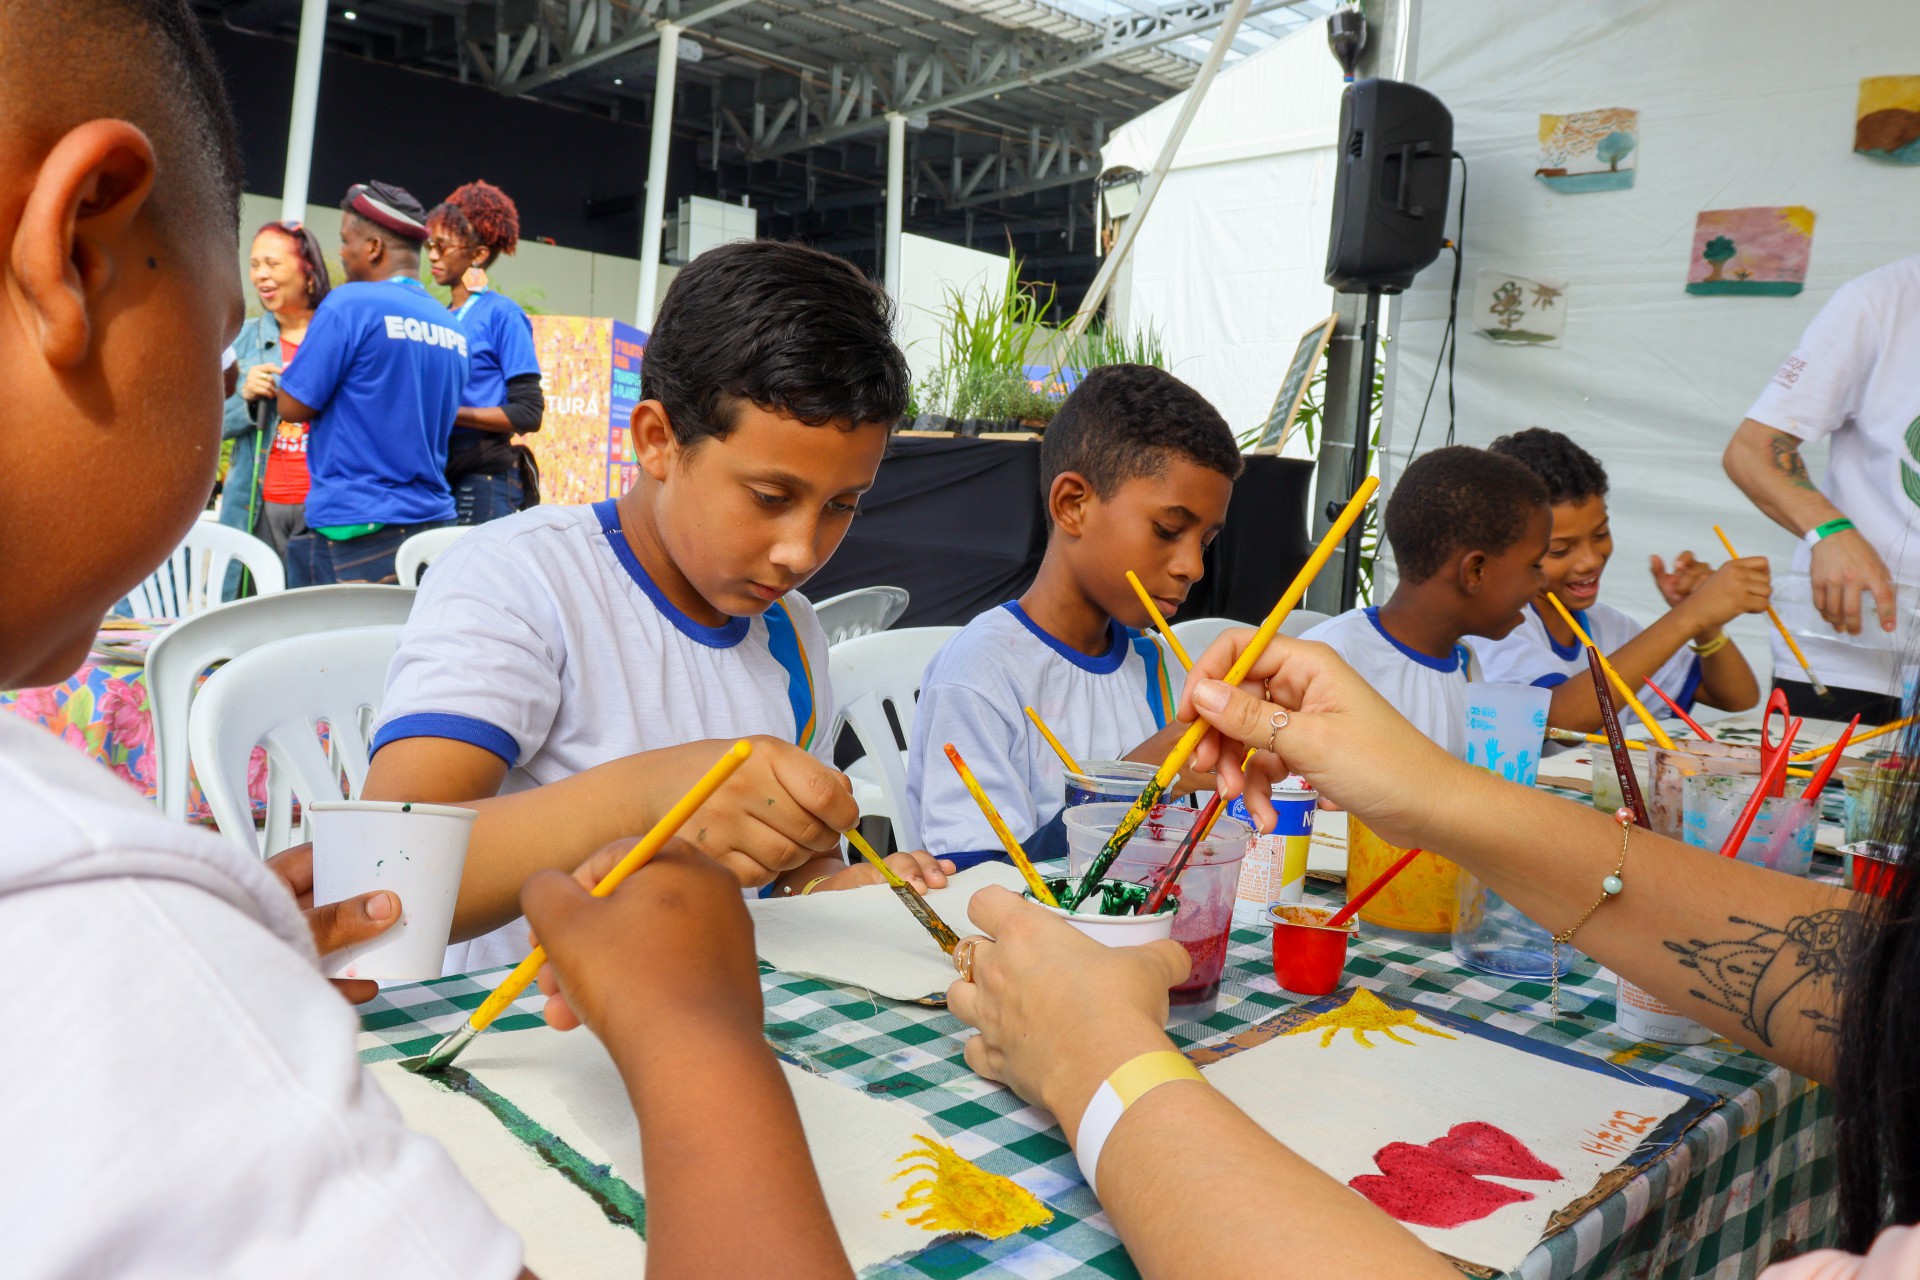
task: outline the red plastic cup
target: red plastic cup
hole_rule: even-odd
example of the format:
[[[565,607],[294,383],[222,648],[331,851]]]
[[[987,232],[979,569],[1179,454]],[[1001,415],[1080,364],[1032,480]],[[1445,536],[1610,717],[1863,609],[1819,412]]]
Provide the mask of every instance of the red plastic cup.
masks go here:
[[[1900,858],[1900,851],[1868,841],[1861,841],[1843,847],[1842,853],[1849,858],[1852,886],[1858,892],[1881,897],[1891,897],[1897,890],[1905,870]]]
[[[1327,994],[1338,988],[1343,972],[1349,942],[1358,927],[1352,918],[1339,928],[1327,928],[1325,922],[1336,913],[1331,909],[1280,903],[1269,906],[1268,919],[1273,928],[1273,957],[1276,980],[1282,988],[1296,994],[1314,996]]]

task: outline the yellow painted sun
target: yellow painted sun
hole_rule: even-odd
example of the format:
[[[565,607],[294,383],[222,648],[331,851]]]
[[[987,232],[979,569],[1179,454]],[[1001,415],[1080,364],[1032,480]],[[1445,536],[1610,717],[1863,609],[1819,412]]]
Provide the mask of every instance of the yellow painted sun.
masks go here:
[[[1321,1031],[1320,1047],[1329,1047],[1337,1034],[1343,1030],[1350,1031],[1361,1046],[1367,1048],[1375,1047],[1367,1037],[1368,1032],[1380,1033],[1397,1042],[1408,1045],[1416,1043],[1397,1034],[1393,1027],[1405,1027],[1430,1036],[1453,1039],[1458,1037],[1423,1024],[1414,1009],[1397,1010],[1387,1005],[1369,990],[1359,988],[1347,1002],[1338,1008],[1324,1012],[1282,1033],[1286,1036]]]
[[[924,1144],[899,1157],[905,1167],[894,1178],[926,1174],[910,1184],[897,1209],[914,1212],[906,1221],[930,1232],[965,1232],[996,1241],[1028,1228],[1047,1224],[1054,1215],[1039,1199],[1010,1179],[977,1167],[946,1145],[923,1134],[914,1135]]]

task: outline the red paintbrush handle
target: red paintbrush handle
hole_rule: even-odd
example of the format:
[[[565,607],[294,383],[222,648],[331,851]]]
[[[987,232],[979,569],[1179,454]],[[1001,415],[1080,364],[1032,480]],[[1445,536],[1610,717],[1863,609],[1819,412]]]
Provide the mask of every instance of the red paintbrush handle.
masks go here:
[[[1809,782],[1805,795],[1818,805],[1818,796],[1826,784],[1859,723],[1860,717],[1857,713],[1846,727],[1834,746]]]
[[[1200,840],[1212,824],[1223,802],[1221,794],[1217,790],[1206,807],[1201,810],[1189,830],[1187,837],[1168,864],[1162,879],[1136,914],[1141,915],[1152,915],[1162,907],[1179,875],[1183,872]]]
[[[1720,851],[1722,857],[1735,857],[1751,828],[1764,801],[1768,799],[1775,783],[1784,781],[1788,752],[1782,749],[1773,756],[1748,802]],[[1787,737],[1789,744],[1798,731],[1801,722],[1796,720],[1787,725]]]
[[[1328,921],[1324,927],[1335,928],[1345,924],[1349,919],[1413,861],[1424,850],[1413,847],[1355,896]]]
[[[1697,722],[1671,697],[1649,677],[1643,681],[1693,732],[1705,741],[1712,742],[1717,740]]]

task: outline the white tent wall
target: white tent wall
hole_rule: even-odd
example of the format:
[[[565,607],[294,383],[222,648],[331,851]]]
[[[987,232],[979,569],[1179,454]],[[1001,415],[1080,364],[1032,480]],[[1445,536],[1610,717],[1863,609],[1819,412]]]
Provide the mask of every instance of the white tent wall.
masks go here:
[[[1133,248],[1125,321],[1133,329],[1157,328],[1177,374],[1209,398],[1238,433],[1265,421],[1301,333],[1332,310],[1332,294],[1323,281],[1333,175],[1332,150],[1342,81],[1320,23],[1311,23],[1286,39],[1222,71],[1203,101]],[[1103,168],[1151,169],[1185,99],[1182,94],[1115,130],[1101,151]]]
[[[1800,0],[1636,0],[1542,5],[1532,0],[1445,0],[1420,7],[1415,78],[1453,111],[1456,147],[1471,165],[1457,374],[1459,443],[1480,445],[1530,424],[1564,430],[1607,465],[1617,551],[1602,598],[1644,620],[1665,608],[1645,569],[1649,555],[1689,549],[1716,562],[1723,558],[1710,526],[1720,521],[1743,553],[1767,555],[1784,569],[1794,549],[1792,537],[1767,520],[1726,480],[1719,457],[1733,430],[1822,304],[1849,278],[1920,249],[1920,172],[1851,154],[1858,81],[1866,76],[1920,71],[1920,6],[1901,0],[1855,0],[1810,8]],[[1689,296],[1684,290],[1697,211],[1799,203],[1818,214],[1805,290],[1793,298]],[[1539,115],[1608,107],[1637,108],[1641,135],[1632,190],[1572,195],[1556,193],[1535,179]],[[1387,473],[1404,470],[1445,320],[1451,258],[1442,258],[1399,302]],[[1559,349],[1499,346],[1471,332],[1475,275],[1484,267],[1568,280],[1566,333]],[[1733,629],[1757,673],[1769,667],[1765,616]],[[1443,442],[1447,426],[1443,384],[1417,443],[1422,452]],[[1816,475],[1824,469],[1824,446],[1809,454]]]

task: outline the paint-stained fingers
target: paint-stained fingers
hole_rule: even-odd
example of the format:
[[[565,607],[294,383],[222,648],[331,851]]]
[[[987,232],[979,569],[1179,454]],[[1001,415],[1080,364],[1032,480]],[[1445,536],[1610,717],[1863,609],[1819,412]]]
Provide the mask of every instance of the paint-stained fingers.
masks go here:
[[[818,854],[834,852],[842,832],[856,824],[859,814],[846,776],[791,744],[764,736],[754,738],[755,763],[764,762],[759,769],[743,770],[716,799],[735,806],[789,842]]]

